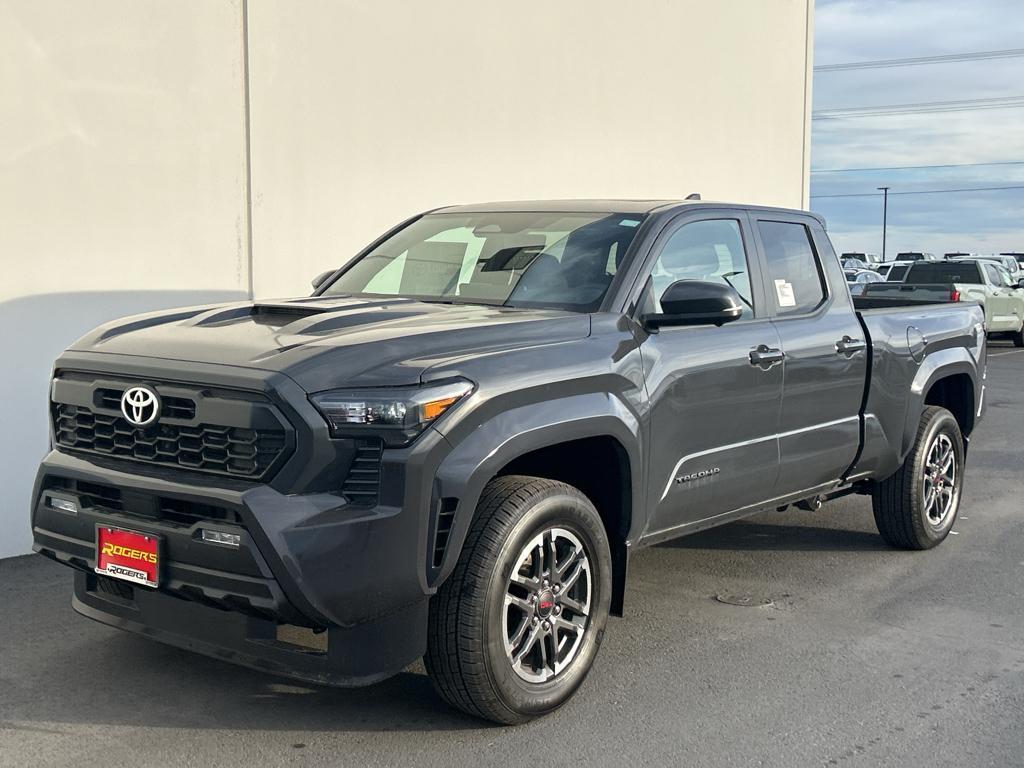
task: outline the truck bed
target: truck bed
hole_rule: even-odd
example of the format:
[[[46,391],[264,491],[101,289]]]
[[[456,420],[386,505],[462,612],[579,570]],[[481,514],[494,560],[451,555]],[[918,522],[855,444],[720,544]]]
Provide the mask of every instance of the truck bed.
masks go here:
[[[914,284],[881,282],[865,285],[863,294],[853,297],[855,310],[865,310],[909,306],[915,306],[954,303],[960,300],[954,285],[945,283]]]

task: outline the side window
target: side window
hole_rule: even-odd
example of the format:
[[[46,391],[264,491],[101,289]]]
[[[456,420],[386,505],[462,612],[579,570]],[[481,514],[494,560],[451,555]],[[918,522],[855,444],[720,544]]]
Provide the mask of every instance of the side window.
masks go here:
[[[993,265],[989,264],[985,264],[984,267],[990,284],[996,287],[1002,287],[1004,283],[997,268]]]
[[[671,284],[680,280],[699,280],[723,283],[733,286],[746,305],[741,320],[753,316],[753,303],[748,264],[739,222],[732,219],[698,220],[684,225],[670,236],[652,268],[652,275],[654,312],[661,312],[660,298]]]
[[[805,225],[787,222],[759,221],[758,226],[765,251],[768,271],[768,290],[780,315],[803,314],[814,309],[824,301],[826,294],[820,265],[811,244],[809,231]]]

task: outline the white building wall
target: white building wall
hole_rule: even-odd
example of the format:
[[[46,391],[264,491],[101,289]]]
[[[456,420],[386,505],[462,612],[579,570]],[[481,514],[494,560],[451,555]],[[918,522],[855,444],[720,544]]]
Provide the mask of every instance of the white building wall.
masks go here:
[[[338,264],[396,222],[421,210],[452,203],[552,197],[681,197],[699,191],[703,197],[799,207],[806,201],[810,0],[727,1],[665,0],[522,0],[514,4],[461,0],[408,3],[403,0],[327,0],[297,4],[291,0],[264,0],[250,5],[254,274],[256,296],[282,296],[307,290],[310,277]]]
[[[4,342],[0,397],[0,485],[0,557],[29,552],[28,509],[32,478],[46,447],[46,397],[51,361],[77,336],[106,319],[156,308],[240,298],[305,293],[312,275],[337,265],[400,218],[437,205],[481,200],[550,197],[679,197],[695,191],[712,198],[801,207],[807,202],[811,0],[760,0],[756,2],[684,0],[521,2],[362,0],[9,0],[0,4],[0,318]]]
[[[244,113],[240,3],[172,0],[93,0],[89,2],[27,0],[0,3],[0,324],[0,489],[0,558],[30,551],[28,512],[32,479],[47,448],[47,394],[51,362],[71,341],[102,321],[151,309],[248,297],[249,285],[245,191]]]

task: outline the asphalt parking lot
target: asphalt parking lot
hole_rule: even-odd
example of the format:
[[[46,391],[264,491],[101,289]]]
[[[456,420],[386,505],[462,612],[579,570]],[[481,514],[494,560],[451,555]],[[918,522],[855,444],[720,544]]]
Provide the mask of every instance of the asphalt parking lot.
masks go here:
[[[954,536],[931,553],[904,553],[885,548],[875,531],[868,498],[849,496],[816,512],[771,513],[641,552],[633,560],[625,619],[613,619],[596,667],[578,696],[560,712],[526,726],[504,729],[465,718],[437,700],[420,666],[369,689],[331,690],[297,685],[112,630],[79,617],[69,608],[71,572],[38,557],[0,561],[0,766],[502,765],[903,766],[1004,766],[1024,764],[1024,503],[1020,488],[1024,417],[1024,352],[998,341],[990,346],[987,417],[972,439],[965,495]],[[726,593],[772,604],[744,608],[716,601]]]

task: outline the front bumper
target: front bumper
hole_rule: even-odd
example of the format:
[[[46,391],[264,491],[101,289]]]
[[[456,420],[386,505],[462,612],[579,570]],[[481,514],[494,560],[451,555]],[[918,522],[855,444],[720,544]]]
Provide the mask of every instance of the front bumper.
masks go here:
[[[131,586],[82,571],[75,573],[73,606],[76,611],[101,623],[155,639],[180,648],[263,671],[317,684],[340,686],[370,685],[397,673],[424,652],[423,633],[414,629],[426,625],[426,602],[418,602],[375,621],[346,628],[331,628],[315,633],[236,612],[224,611],[172,597],[159,591]]]
[[[200,652],[311,681],[335,684],[363,684],[393,674],[423,654],[426,643],[426,608],[430,593],[433,511],[438,505],[432,484],[437,465],[449,451],[446,440],[429,428],[409,449],[383,451],[376,503],[353,503],[338,490],[296,493],[301,484],[255,484],[56,450],[45,457],[36,479],[31,512],[35,551],[77,569],[74,607],[96,620]],[[162,541],[160,588],[123,588],[94,573],[96,525],[112,525],[159,537]],[[320,489],[330,476],[331,450],[317,443],[326,434],[300,440],[283,478],[317,477]],[[298,648],[279,637],[282,627],[315,632],[318,646],[326,636],[326,648]],[[202,528],[240,535],[238,549],[209,543],[201,538]],[[71,514],[52,507],[50,497],[74,500],[79,512]],[[297,422],[301,433],[323,422],[316,413],[318,421]],[[307,407],[304,396],[297,400],[296,410]]]

